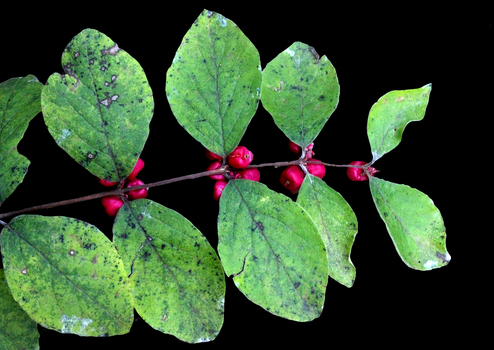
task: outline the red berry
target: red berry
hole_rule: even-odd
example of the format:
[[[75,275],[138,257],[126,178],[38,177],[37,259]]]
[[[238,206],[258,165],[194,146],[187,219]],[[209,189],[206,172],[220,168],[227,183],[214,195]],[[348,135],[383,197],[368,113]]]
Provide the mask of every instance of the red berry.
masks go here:
[[[136,179],[137,174],[143,169],[144,165],[143,159],[139,158],[133,170],[129,176],[128,174],[127,180],[132,180]]]
[[[106,213],[111,217],[115,217],[120,209],[124,203],[122,199],[118,196],[117,195],[113,195],[111,196],[107,196],[102,198],[101,201]]]
[[[295,165],[291,165],[284,170],[280,176],[280,180],[281,184],[293,194],[298,193],[304,179],[305,175],[303,171],[301,170],[299,166]]]
[[[260,179],[260,173],[258,169],[256,168],[250,168],[248,169],[244,169],[240,171],[238,171],[235,177],[236,179],[238,178],[250,180],[258,182]]]
[[[114,182],[102,179],[98,179],[99,183],[103,185],[104,186],[109,187],[114,186],[118,184],[118,182]]]
[[[227,184],[227,182],[222,180],[217,180],[214,186],[213,197],[216,201],[219,201],[220,198],[223,190],[224,188]]]
[[[355,181],[365,181],[369,179],[362,168],[348,167],[347,170],[347,175],[350,180]],[[367,164],[366,162],[362,161],[354,161],[349,164],[352,165],[362,165],[360,166]],[[372,177],[377,171],[375,168],[369,166],[368,171]]]
[[[224,159],[221,156],[211,152],[210,150],[205,149],[205,153],[206,157],[210,160],[217,160],[221,161]]]
[[[301,147],[293,142],[291,141],[289,141],[289,145],[288,146],[291,152],[293,152],[295,154],[299,154],[301,151]]]
[[[246,147],[242,146],[237,146],[234,151],[228,155],[228,161],[229,165],[233,167],[233,168],[242,169],[246,167],[251,163],[253,159],[253,155],[251,151],[249,151]]]
[[[307,167],[308,172],[313,175],[322,179],[325,175],[325,166],[322,164],[307,164],[306,169]],[[316,159],[315,159],[311,159],[311,161],[320,161]]]
[[[221,167],[222,166],[222,162],[218,160],[211,162],[209,166],[208,166],[206,170],[208,171],[213,170],[215,170]],[[225,180],[225,179],[224,175],[220,174],[216,174],[218,175],[210,175],[209,177],[214,180]]]
[[[146,198],[149,191],[145,188],[141,188],[143,189],[133,190],[128,192],[128,195],[131,200],[133,200],[141,198]],[[134,180],[127,182],[126,187],[128,188],[136,186],[145,185],[142,181],[138,179],[134,179]]]

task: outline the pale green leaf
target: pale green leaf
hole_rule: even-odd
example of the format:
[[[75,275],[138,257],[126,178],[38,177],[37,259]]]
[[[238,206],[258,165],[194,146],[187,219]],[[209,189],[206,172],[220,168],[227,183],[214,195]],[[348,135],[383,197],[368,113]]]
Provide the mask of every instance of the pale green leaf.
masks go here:
[[[0,84],[0,207],[22,181],[28,169],[30,163],[27,158],[18,153],[17,146],[24,134],[30,121],[41,111],[40,98],[42,85],[33,74],[22,78],[13,78],[1,83]]]
[[[37,330],[37,324],[23,311],[19,305],[13,298],[4,276],[4,271],[0,268],[0,349],[5,350],[34,349],[39,349],[39,334]]]
[[[295,42],[265,66],[263,74],[261,97],[263,106],[272,116],[276,124],[291,141],[304,148],[314,141],[337,106],[339,99],[339,85],[335,69],[326,56],[319,57],[314,48],[300,42]]]
[[[162,332],[173,335],[184,342],[195,343],[213,340],[219,332],[223,323],[225,288],[224,272],[216,253],[202,233],[189,221],[178,213],[150,200],[142,199],[130,202],[123,206],[116,217],[113,230],[115,243],[123,259],[132,284],[135,298],[135,307],[140,316],[154,328]]]
[[[58,145],[82,166],[97,177],[111,181],[120,181],[132,172],[149,134],[149,124],[152,117],[154,105],[152,92],[144,72],[139,63],[107,36],[93,29],[85,29],[71,40],[61,57],[65,75],[56,73],[50,76],[42,92],[42,108],[44,119],[50,133]]]
[[[328,264],[324,244],[313,222],[303,208],[289,198],[271,190],[259,182],[238,179],[230,181],[224,189],[220,201],[220,211],[218,221],[218,251],[226,274],[233,277],[235,284],[248,299],[275,315],[297,321],[310,321],[322,314],[328,277]]]
[[[350,254],[357,230],[358,224],[357,219],[352,209],[342,196],[319,178],[308,174],[305,178],[297,197],[297,203],[305,209],[314,222],[325,244],[328,259],[329,275],[338,282],[348,287],[352,286],[354,282],[356,273],[355,268],[350,259]]]
[[[406,185],[392,183],[375,177],[370,177],[369,181],[372,197],[380,215],[384,222],[398,253],[405,264],[414,269],[421,270],[429,270],[447,265],[452,258],[446,249],[446,234],[443,219],[438,209],[427,195]]]
[[[396,147],[401,141],[403,132],[407,124],[412,121],[419,121],[423,119],[428,102],[431,90],[431,83],[420,88],[408,90],[392,91],[381,97],[372,107],[369,113],[367,131],[373,157],[373,162]]]
[[[258,106],[261,83],[260,58],[257,50],[250,41],[232,21],[215,12],[204,10],[185,35],[172,63],[166,74],[166,93],[172,111],[179,123],[188,133],[212,152],[225,157],[238,145]]]
[[[114,246],[103,233],[93,226],[80,220],[64,217],[47,217],[35,215],[16,216],[1,233],[0,241],[6,278],[14,299],[32,319],[44,327],[64,333],[72,333],[85,336],[108,336],[128,333],[133,321],[133,302],[129,283],[123,263]]]

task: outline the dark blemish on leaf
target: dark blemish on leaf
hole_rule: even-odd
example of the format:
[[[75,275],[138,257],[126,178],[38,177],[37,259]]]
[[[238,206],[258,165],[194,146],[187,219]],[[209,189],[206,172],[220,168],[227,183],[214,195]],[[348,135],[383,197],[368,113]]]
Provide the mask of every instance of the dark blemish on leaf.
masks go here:
[[[93,243],[91,243],[87,244],[87,243],[83,245],[83,248],[86,249],[93,249],[95,248],[95,244]]]
[[[263,222],[258,221],[256,224],[258,228],[259,227],[260,230],[263,231],[264,231],[264,227],[262,223]]]
[[[300,282],[296,282],[294,285],[295,289],[297,289],[300,285],[301,283]]]
[[[388,217],[389,214],[386,212],[385,212],[382,214],[386,217]]]
[[[201,260],[199,259],[197,262],[197,266],[199,266],[201,264]]]
[[[163,243],[161,246],[161,249],[165,249],[166,247],[165,243],[164,245]]]
[[[59,241],[62,243],[64,243],[64,235],[59,235]],[[65,228],[63,228],[61,229],[65,230]]]
[[[120,50],[117,44],[115,43],[113,46],[108,49],[105,49],[101,50],[101,54],[104,56],[105,55],[110,55],[115,56],[119,51]]]
[[[314,64],[318,64],[319,62],[320,57],[319,55],[313,47],[309,47],[309,50],[313,56],[315,60],[316,60]]]
[[[200,244],[197,242],[195,242],[194,245],[194,247],[200,247]]]
[[[449,262],[449,260],[446,255],[439,252],[435,252],[437,253],[435,254],[438,259],[439,259],[444,263]]]
[[[325,96],[324,95],[320,95],[322,96],[319,96],[319,101],[324,101],[325,100]]]

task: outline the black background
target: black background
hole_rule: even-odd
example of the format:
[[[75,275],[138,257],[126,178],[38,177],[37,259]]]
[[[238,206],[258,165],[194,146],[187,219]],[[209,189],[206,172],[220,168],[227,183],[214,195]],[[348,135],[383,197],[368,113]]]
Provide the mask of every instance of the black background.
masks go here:
[[[460,196],[471,193],[477,184],[464,180],[474,156],[487,149],[480,145],[485,120],[492,119],[492,108],[480,115],[476,108],[491,99],[470,77],[481,80],[492,78],[492,69],[484,70],[485,62],[493,60],[486,47],[492,47],[492,26],[480,20],[471,26],[455,17],[427,15],[427,8],[412,9],[407,6],[341,9],[310,2],[293,6],[262,8],[259,3],[226,6],[182,4],[152,7],[136,4],[122,5],[92,2],[71,7],[37,8],[16,5],[4,13],[0,25],[2,38],[0,81],[33,73],[43,84],[53,72],[62,72],[61,54],[72,38],[85,28],[94,28],[104,33],[140,62],[153,89],[155,109],[149,138],[141,156],[146,164],[139,177],[146,183],[203,171],[208,164],[201,145],[181,128],[172,114],[165,95],[165,74],[184,35],[204,8],[220,13],[237,24],[258,49],[263,67],[296,40],[314,47],[321,56],[326,55],[336,69],[341,89],[339,105],[314,143],[315,158],[331,163],[346,164],[354,160],[372,160],[366,130],[368,112],[373,104],[388,91],[417,88],[432,82],[432,91],[424,120],[407,125],[401,145],[375,163],[380,178],[414,187],[430,196],[442,213],[447,229],[447,248],[453,259],[447,267],[425,272],[411,270],[400,259],[372,201],[367,183],[350,182],[346,177],[344,169],[328,168],[324,180],[348,201],[358,218],[359,229],[351,256],[357,271],[355,285],[349,289],[329,279],[324,311],[318,319],[303,324],[274,316],[247,300],[227,277],[224,326],[215,340],[200,347],[233,346],[295,346],[307,343],[328,348],[337,344],[349,347],[361,342],[381,347],[389,345],[414,345],[429,348],[451,344],[464,337],[475,342],[484,336],[481,329],[472,326],[477,319],[480,296],[467,296],[468,282],[475,291],[482,280],[471,273],[479,270],[477,263],[466,258],[468,244],[483,232],[464,225],[469,218],[464,212],[472,206]],[[40,114],[34,118],[17,150],[30,159],[31,164],[24,181],[0,209],[5,212],[103,191],[94,176],[81,167],[57,146],[49,134]],[[219,204],[212,199],[213,180],[202,178],[150,189],[148,197],[184,215],[207,237],[213,247],[217,246],[216,221]],[[147,348],[184,348],[190,345],[154,330],[138,317],[129,334],[107,338],[88,338],[58,333],[40,327],[40,349],[60,349],[75,345],[100,349],[115,345],[122,349]],[[295,159],[287,147],[287,141],[261,103],[241,142],[253,152],[256,164]],[[38,212],[43,215],[64,215],[90,222],[111,238],[112,219],[106,216],[98,200]],[[260,180],[274,190],[289,195],[280,185],[278,179],[282,169],[262,168]],[[476,141],[466,141],[474,133]],[[477,88],[475,97],[468,96]]]

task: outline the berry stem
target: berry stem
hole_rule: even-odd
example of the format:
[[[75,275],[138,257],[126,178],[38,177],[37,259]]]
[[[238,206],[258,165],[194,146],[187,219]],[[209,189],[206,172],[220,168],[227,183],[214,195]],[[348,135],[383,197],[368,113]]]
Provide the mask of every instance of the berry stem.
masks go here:
[[[160,186],[176,182],[198,178],[213,175],[222,174],[228,177],[227,171],[230,167],[223,167],[218,169],[209,171],[205,171],[193,174],[178,177],[128,188],[121,188],[111,191],[102,192],[77,198],[50,203],[5,213],[0,213],[0,219],[15,216],[41,210],[53,208],[61,206],[68,205],[113,195],[121,195],[127,192],[140,189]],[[267,163],[256,165],[250,165],[244,168],[258,168],[271,166],[276,168],[284,166],[310,164],[321,164],[332,167],[353,167],[365,169],[371,163],[362,166],[345,164],[343,165],[333,164],[310,160],[308,161],[301,158],[297,160],[281,162]],[[7,224],[1,220],[0,221],[1,225],[6,226]]]

